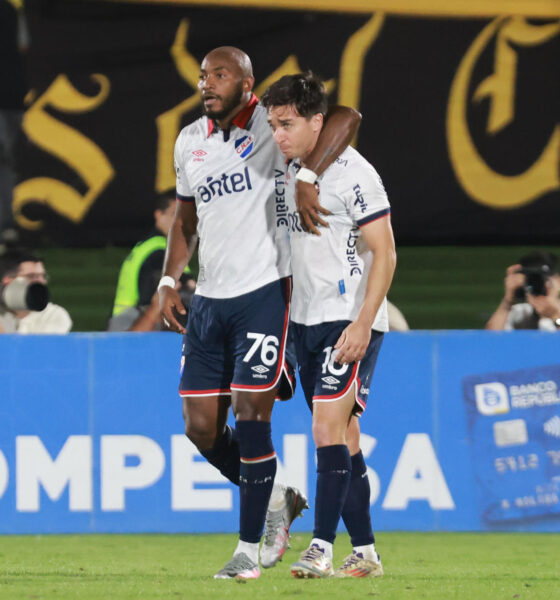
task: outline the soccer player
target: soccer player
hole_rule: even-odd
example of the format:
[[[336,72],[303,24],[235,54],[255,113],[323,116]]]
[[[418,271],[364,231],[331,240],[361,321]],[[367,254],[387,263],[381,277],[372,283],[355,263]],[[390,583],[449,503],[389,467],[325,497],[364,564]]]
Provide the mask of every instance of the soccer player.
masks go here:
[[[266,517],[267,531],[261,554],[261,564],[267,568],[277,563],[287,547],[289,525],[307,502],[294,488],[285,489],[280,497],[271,497],[276,469],[276,457],[271,438],[271,412],[276,397],[285,398],[292,396],[291,379],[285,360],[291,290],[290,250],[284,180],[284,159],[273,142],[265,111],[252,91],[254,80],[249,56],[235,47],[220,47],[210,52],[202,61],[199,85],[205,115],[182,130],[175,145],[178,207],[169,234],[162,280],[159,285],[161,313],[172,329],[185,334],[180,388],[187,435],[210,463],[240,488],[240,539],[232,559],[214,577],[253,579],[260,576],[258,548]],[[331,117],[314,155],[309,157],[307,166],[319,175],[346,146],[357,129],[359,114],[349,109],[341,109]],[[199,238],[199,272],[196,291],[189,310],[186,329],[179,320],[185,313],[174,287]],[[304,180],[297,186],[312,201],[310,209],[301,208],[302,219],[312,231],[321,220],[314,186]],[[226,425],[230,405],[237,421],[234,430]]]
[[[328,225],[319,237],[304,232],[295,209],[293,183],[303,163],[313,150],[323,127],[327,102],[325,90],[320,80],[309,74],[285,76],[271,86],[263,96],[275,142],[289,161],[287,171],[290,235],[294,289],[291,316],[300,378],[306,399],[312,411],[312,431],[317,450],[317,478],[314,533],[311,543],[291,569],[294,577],[361,577],[382,575],[383,569],[375,547],[369,512],[370,491],[366,468],[359,446],[359,425],[357,416],[365,409],[371,380],[384,332],[388,330],[386,299],[396,264],[395,246],[390,221],[390,207],[383,185],[375,169],[355,149],[347,148],[317,181],[321,205],[331,213],[326,218]],[[335,573],[332,564],[332,547],[341,514],[351,537],[353,551]]]

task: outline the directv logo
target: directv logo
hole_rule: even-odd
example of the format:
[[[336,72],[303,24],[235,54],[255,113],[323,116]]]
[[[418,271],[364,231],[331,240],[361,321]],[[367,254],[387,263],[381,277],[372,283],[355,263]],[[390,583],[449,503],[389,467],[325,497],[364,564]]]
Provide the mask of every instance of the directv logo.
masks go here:
[[[490,416],[500,414],[504,414],[509,412],[509,402],[507,389],[503,383],[496,382],[480,384],[474,386],[476,403],[478,411],[483,415]]]
[[[557,415],[556,415],[545,422],[543,427],[545,432],[549,435],[560,439],[560,417]]]

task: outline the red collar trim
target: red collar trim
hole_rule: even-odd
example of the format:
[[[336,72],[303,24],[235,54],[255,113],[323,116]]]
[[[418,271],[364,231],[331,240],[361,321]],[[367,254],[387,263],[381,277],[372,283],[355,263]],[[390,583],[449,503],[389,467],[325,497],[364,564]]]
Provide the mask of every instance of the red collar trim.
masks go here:
[[[249,120],[253,114],[258,101],[257,97],[253,92],[247,105],[236,115],[232,121],[232,125],[233,124],[240,128],[245,128]],[[213,133],[216,128],[213,120],[208,119],[208,127],[207,138]]]

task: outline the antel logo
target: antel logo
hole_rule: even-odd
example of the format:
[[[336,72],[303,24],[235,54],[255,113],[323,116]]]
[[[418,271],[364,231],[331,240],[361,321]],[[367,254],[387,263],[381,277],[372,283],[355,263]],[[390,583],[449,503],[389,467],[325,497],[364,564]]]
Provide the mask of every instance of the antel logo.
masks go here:
[[[475,397],[478,410],[481,414],[488,416],[508,413],[510,409],[507,389],[504,384],[497,382],[488,383],[475,385]]]

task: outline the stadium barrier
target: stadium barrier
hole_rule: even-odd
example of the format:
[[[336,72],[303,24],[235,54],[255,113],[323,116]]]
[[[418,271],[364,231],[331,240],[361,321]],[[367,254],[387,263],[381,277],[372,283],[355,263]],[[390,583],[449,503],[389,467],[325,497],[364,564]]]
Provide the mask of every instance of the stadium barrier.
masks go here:
[[[203,460],[182,433],[181,405],[177,392],[181,337],[165,334],[73,334],[66,336],[0,336],[0,533],[119,532],[236,532],[238,503],[236,489]],[[375,530],[501,530],[560,531],[560,335],[533,332],[414,332],[386,335],[362,424],[362,447],[368,468],[372,491],[372,512]],[[313,507],[315,462],[308,410],[300,390],[292,401],[277,403],[273,417],[273,437],[279,460],[278,477],[305,490]],[[312,510],[295,524],[296,530],[312,530]]]

